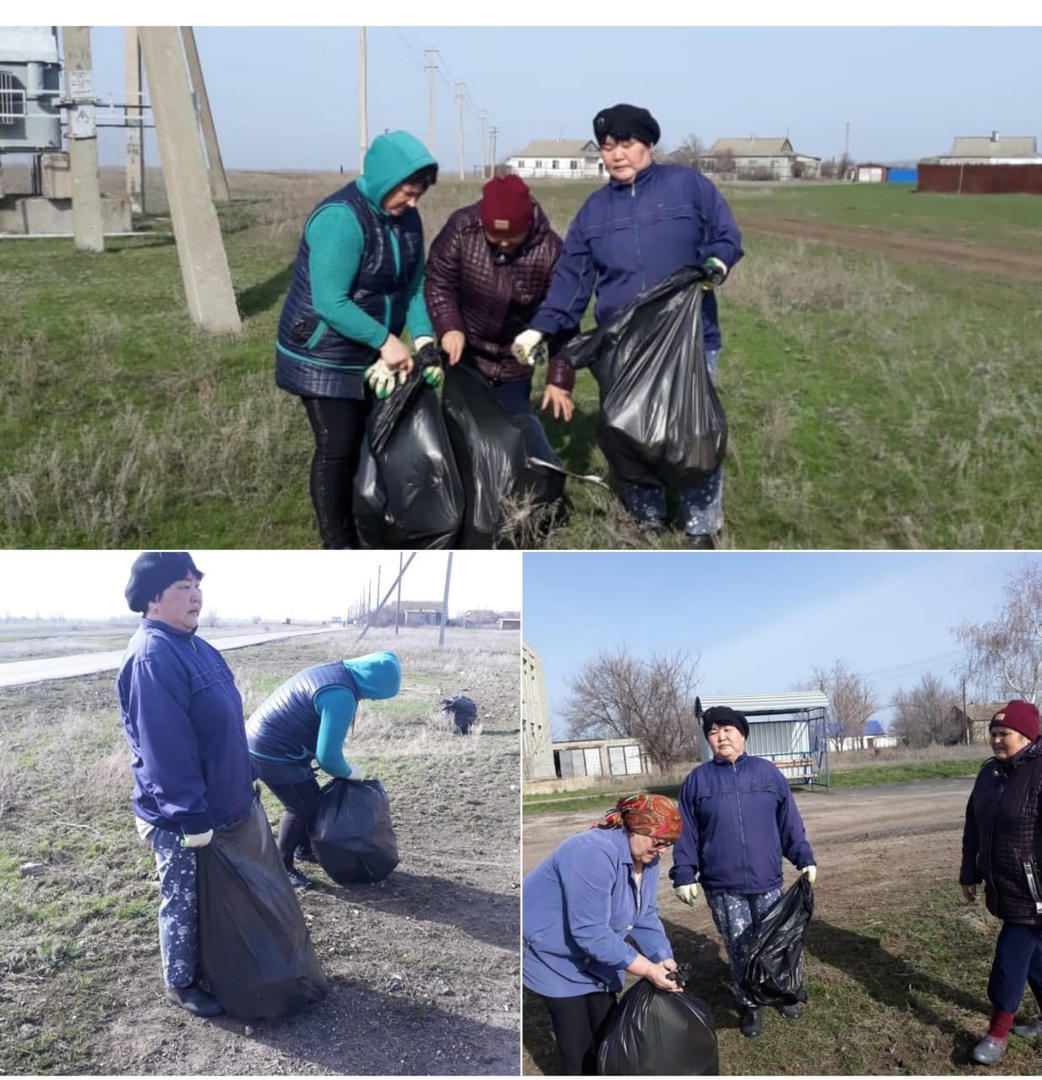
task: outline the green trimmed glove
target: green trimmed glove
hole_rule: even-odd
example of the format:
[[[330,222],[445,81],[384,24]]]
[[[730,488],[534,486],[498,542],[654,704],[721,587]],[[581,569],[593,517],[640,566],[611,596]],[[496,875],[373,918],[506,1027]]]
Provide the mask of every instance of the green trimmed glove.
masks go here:
[[[364,376],[366,382],[378,400],[385,400],[399,386],[404,384],[408,376],[404,369],[391,369],[381,358],[366,370]]]
[[[707,277],[703,282],[703,289],[708,291],[723,284],[728,276],[728,268],[722,260],[714,256],[710,256],[705,261],[702,268]]]

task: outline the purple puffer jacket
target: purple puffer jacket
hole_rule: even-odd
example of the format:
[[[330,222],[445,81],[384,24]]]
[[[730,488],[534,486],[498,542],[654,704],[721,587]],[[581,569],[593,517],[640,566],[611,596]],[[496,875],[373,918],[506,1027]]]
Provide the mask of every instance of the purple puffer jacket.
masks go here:
[[[439,342],[447,331],[463,331],[467,341],[466,355],[487,378],[498,381],[521,381],[532,377],[532,368],[515,360],[509,351],[514,338],[526,328],[545,297],[562,242],[539,205],[533,199],[534,219],[527,240],[515,254],[503,258],[487,241],[479,218],[478,203],[454,211],[432,243],[425,268],[425,301]],[[570,391],[574,383],[575,369],[554,357],[549,364],[548,383]],[[551,352],[560,343],[550,340]]]
[[[984,880],[986,905],[989,912],[1006,923],[1042,926],[1042,749],[1041,739],[1035,741],[1004,763],[993,758],[985,762],[978,774],[967,805],[959,883],[973,886]]]

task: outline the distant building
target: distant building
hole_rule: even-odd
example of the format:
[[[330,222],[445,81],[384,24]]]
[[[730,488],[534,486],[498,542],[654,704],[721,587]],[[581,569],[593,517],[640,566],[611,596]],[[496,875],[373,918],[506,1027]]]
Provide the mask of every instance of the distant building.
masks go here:
[[[518,154],[508,158],[507,163],[512,171],[524,178],[597,180],[605,178],[605,171],[596,142],[592,139],[582,140],[536,140],[530,143]]]
[[[746,138],[719,138],[700,160],[700,167],[706,171],[734,175],[736,179],[769,180],[812,179],[820,176],[821,158],[796,152],[788,137],[761,137],[750,136]]]
[[[1042,163],[1042,156],[1039,155],[1036,138],[1032,136],[1005,137],[994,131],[988,136],[955,137],[950,152],[926,160],[938,163],[981,164],[1011,164]]]
[[[901,739],[897,736],[888,734],[877,720],[867,720],[860,736],[843,736],[843,725],[831,724],[829,732],[834,748],[841,751],[895,747],[900,745]]]
[[[957,726],[964,733],[964,742],[988,745],[989,737],[988,729],[992,717],[1006,705],[1007,700],[988,703],[967,705],[964,710],[961,706],[952,706],[951,711],[953,727]]]
[[[956,137],[949,153],[924,159],[919,163],[917,191],[958,194],[1022,193],[1042,194],[1042,157],[1039,153],[1036,138],[1032,136],[1005,137],[994,131],[988,136]]]

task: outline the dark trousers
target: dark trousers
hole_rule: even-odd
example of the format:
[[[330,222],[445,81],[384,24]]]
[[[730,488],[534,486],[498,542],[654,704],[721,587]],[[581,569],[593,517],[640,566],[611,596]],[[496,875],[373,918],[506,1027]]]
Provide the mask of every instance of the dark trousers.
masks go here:
[[[320,789],[317,780],[313,779],[305,782],[289,784],[274,784],[265,779],[266,784],[283,806],[285,811],[281,819],[277,841],[278,850],[286,868],[292,868],[296,847],[304,843],[305,849],[310,847],[307,831],[316,814],[320,800]]]
[[[359,461],[370,404],[368,400],[321,398],[302,398],[315,439],[315,448],[310,471],[310,492],[316,515],[320,537],[325,548],[345,548],[357,546],[357,539],[353,516],[353,484]]]
[[[988,984],[988,998],[996,1009],[1013,1014],[1017,1012],[1026,987],[1030,987],[1042,1011],[1042,927],[1004,923],[998,935],[993,963]]]
[[[547,1007],[566,1075],[596,1075],[597,1049],[609,1019],[617,1003],[616,995],[605,992],[566,997],[552,997],[540,995]]]

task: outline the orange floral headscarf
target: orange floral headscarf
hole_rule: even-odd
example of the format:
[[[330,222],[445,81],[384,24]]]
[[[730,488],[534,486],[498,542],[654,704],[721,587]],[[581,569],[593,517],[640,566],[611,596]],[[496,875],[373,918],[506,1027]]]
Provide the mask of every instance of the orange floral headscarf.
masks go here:
[[[682,821],[678,805],[674,800],[664,796],[652,794],[626,796],[605,814],[603,821],[594,826],[600,828],[625,828],[630,832],[675,842],[681,834]]]

